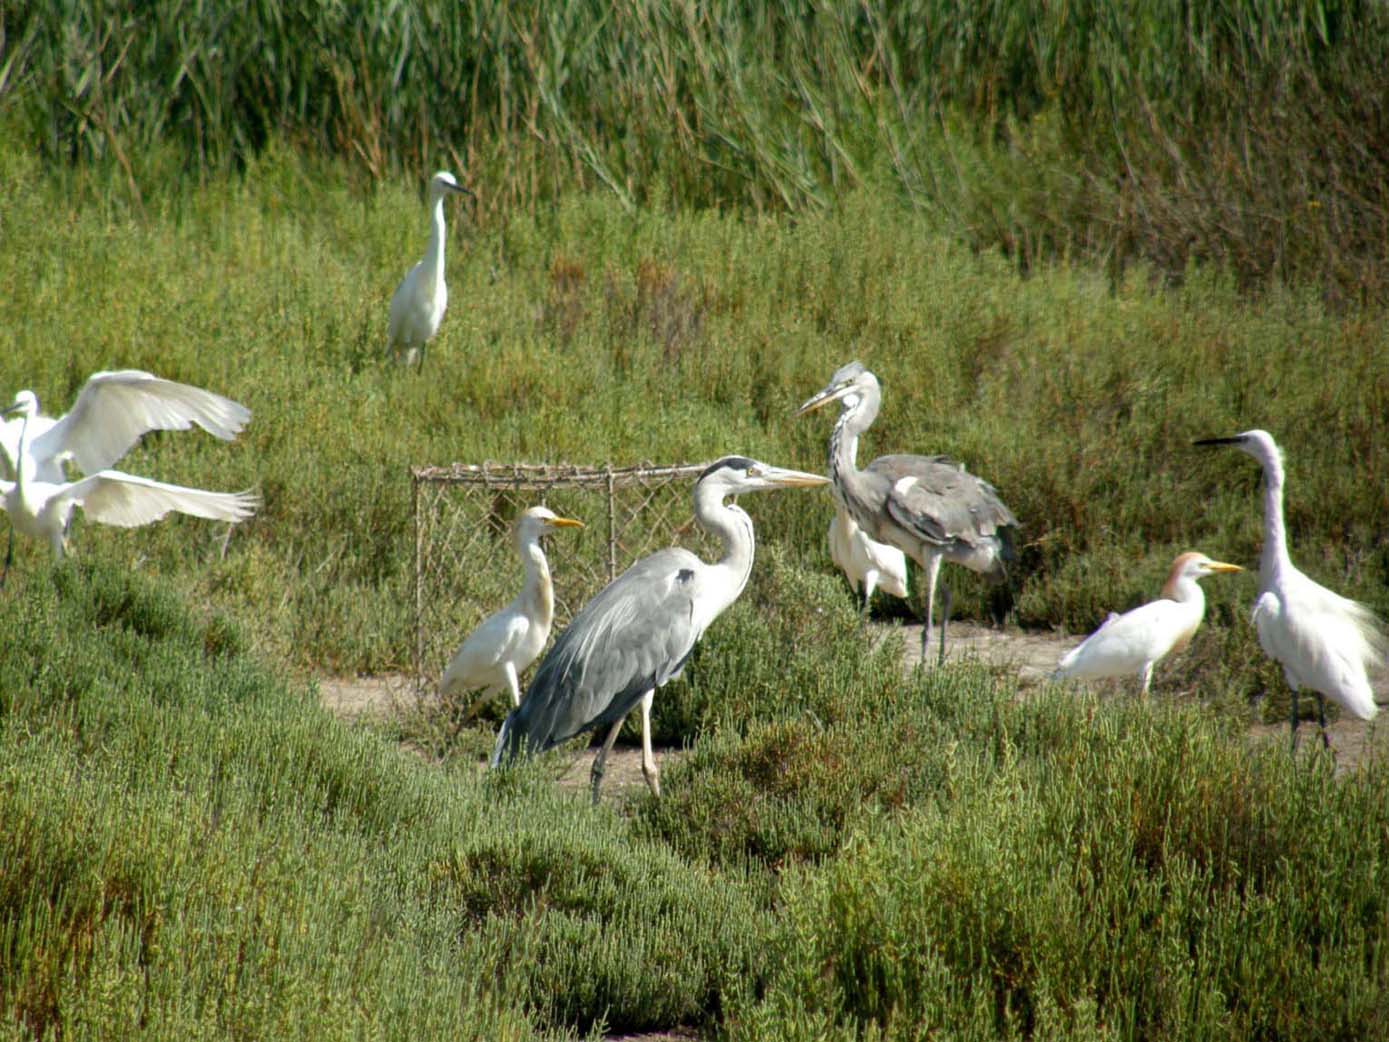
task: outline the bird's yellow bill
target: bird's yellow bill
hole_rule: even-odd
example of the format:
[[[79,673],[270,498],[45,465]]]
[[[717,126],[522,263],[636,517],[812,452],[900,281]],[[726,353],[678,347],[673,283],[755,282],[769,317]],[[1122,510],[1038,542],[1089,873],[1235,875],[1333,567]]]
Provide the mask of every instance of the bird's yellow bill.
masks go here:
[[[770,467],[765,476],[779,486],[788,487],[813,487],[828,484],[830,480],[827,476],[805,472]]]
[[[1240,566],[1228,563],[1216,561],[1209,561],[1206,566],[1211,571],[1217,573],[1237,573],[1245,570]]]
[[[830,402],[839,399],[844,388],[826,388],[804,402],[793,415],[798,416],[817,410]]]
[[[555,517],[548,520],[548,524],[555,527],[576,528],[581,528],[585,527],[583,522],[578,520],[564,517]]]

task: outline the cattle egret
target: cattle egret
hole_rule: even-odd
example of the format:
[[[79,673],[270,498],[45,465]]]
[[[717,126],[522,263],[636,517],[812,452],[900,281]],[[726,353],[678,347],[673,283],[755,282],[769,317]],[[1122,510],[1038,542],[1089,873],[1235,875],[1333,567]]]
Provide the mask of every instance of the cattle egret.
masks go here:
[[[515,547],[523,563],[525,575],[522,591],[506,607],[487,618],[465,639],[451,659],[439,683],[440,695],[450,699],[481,689],[487,694],[504,688],[510,691],[513,706],[521,704],[518,676],[536,659],[548,639],[554,615],[554,594],[547,558],[540,542],[545,534],[565,528],[581,528],[583,522],[559,516],[542,506],[528,508],[516,519],[512,531]]]
[[[21,391],[12,405],[0,414],[6,416],[18,413],[23,419],[17,444],[15,481],[0,480],[0,499],[11,520],[12,527],[30,537],[47,541],[59,560],[67,549],[66,530],[73,507],[81,506],[91,521],[122,527],[135,527],[151,523],[174,511],[213,520],[238,522],[252,515],[259,501],[253,492],[219,493],[162,483],[112,470],[101,470],[75,482],[38,480],[34,457],[29,451],[29,424],[37,414],[37,400],[31,392]],[[13,547],[12,540],[6,555],[5,576],[12,561]]]
[[[394,292],[389,308],[388,349],[408,365],[418,360],[422,366],[425,344],[437,333],[447,305],[447,289],[445,279],[445,239],[444,196],[452,192],[472,196],[472,192],[459,184],[451,173],[441,170],[431,178],[428,195],[431,225],[428,243],[423,258],[409,270]]]
[[[829,442],[828,464],[834,497],[870,538],[899,548],[922,565],[925,578],[921,656],[924,663],[929,632],[933,624],[933,602],[941,561],[960,564],[997,582],[1006,579],[1006,564],[1014,558],[1010,531],[1020,524],[989,483],[968,473],[964,466],[944,456],[890,455],[879,457],[861,471],[856,466],[857,441],[878,415],[882,392],[877,378],[859,362],[850,362],[835,373],[826,387],[802,404],[795,415],[803,415],[836,400],[842,405]],[[944,585],[939,660],[944,662],[946,626],[951,608],[951,592]]]
[[[1120,615],[1112,613],[1099,629],[1061,659],[1052,679],[1095,679],[1138,674],[1142,694],[1148,694],[1153,668],[1162,659],[1185,648],[1199,627],[1205,613],[1205,597],[1198,580],[1212,574],[1242,572],[1239,566],[1212,560],[1201,553],[1187,552],[1176,557],[1158,599]]]
[[[836,512],[829,524],[827,536],[832,561],[845,575],[856,597],[862,592],[862,617],[866,622],[872,594],[880,587],[884,592],[903,599],[908,598],[906,557],[899,548],[870,539],[842,506],[836,505]]]
[[[654,796],[660,797],[658,768],[651,748],[650,713],[655,690],[679,676],[695,645],[713,620],[737,599],[751,574],[755,544],[752,520],[738,505],[723,502],[729,497],[760,490],[824,485],[827,477],[778,468],[740,456],[728,456],[708,466],[697,481],[693,491],[694,514],[701,527],[721,541],[724,552],[718,562],[710,565],[684,548],[666,548],[637,561],[583,606],[543,659],[519,707],[510,712],[501,729],[492,760],[495,767],[520,755],[539,753],[590,729],[607,728],[606,738],[591,768],[592,799],[596,805],[606,758],[629,712],[641,705],[644,777]]]
[[[1251,615],[1263,652],[1281,664],[1291,691],[1290,738],[1295,749],[1299,719],[1299,692],[1304,688],[1316,693],[1323,744],[1330,746],[1325,723],[1325,700],[1327,696],[1358,719],[1371,720],[1378,711],[1367,673],[1389,661],[1389,641],[1381,623],[1367,607],[1337,594],[1308,577],[1293,565],[1288,550],[1283,508],[1284,466],[1279,448],[1270,433],[1256,428],[1231,437],[1202,439],[1194,444],[1234,446],[1260,462],[1264,476],[1264,535],[1260,561],[1260,592]]]
[[[64,462],[71,459],[82,473],[89,474],[109,468],[132,448],[141,436],[150,430],[187,430],[196,425],[221,440],[232,440],[248,421],[251,413],[237,402],[193,386],[163,379],[137,369],[95,373],[87,380],[69,412],[57,420],[39,414],[37,400],[32,391],[20,392],[13,402],[18,407],[24,394],[33,399],[33,409],[0,423],[0,450],[6,458],[10,478],[17,474],[20,432],[28,424],[27,452],[32,468],[32,479],[55,484],[65,482]]]

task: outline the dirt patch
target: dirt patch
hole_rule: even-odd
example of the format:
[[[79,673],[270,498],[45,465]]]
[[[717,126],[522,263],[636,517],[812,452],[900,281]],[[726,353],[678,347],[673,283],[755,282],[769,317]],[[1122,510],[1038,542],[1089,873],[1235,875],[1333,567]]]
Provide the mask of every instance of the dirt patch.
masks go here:
[[[362,677],[323,677],[318,680],[320,703],[336,715],[350,720],[365,717],[386,718],[397,714],[406,706],[412,706],[416,698],[416,689],[411,678],[403,674],[387,674],[382,676]]]

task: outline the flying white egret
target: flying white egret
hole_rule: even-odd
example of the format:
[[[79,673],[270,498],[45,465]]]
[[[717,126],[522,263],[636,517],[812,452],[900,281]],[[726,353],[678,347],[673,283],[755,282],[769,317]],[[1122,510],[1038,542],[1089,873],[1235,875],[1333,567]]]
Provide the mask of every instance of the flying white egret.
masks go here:
[[[1325,696],[1330,698],[1358,719],[1371,720],[1378,712],[1367,673],[1389,661],[1389,640],[1381,622],[1367,607],[1323,587],[1296,568],[1289,555],[1283,509],[1284,466],[1280,449],[1268,431],[1253,429],[1234,436],[1198,440],[1195,445],[1229,445],[1249,454],[1262,465],[1264,477],[1264,535],[1260,561],[1260,592],[1251,615],[1263,652],[1281,664],[1291,691],[1290,737],[1295,748],[1299,718],[1299,692],[1304,688],[1316,693],[1323,744],[1330,746],[1325,723]]]
[[[862,617],[866,621],[872,595],[880,586],[884,592],[903,599],[908,597],[906,556],[899,548],[869,538],[843,507],[836,504],[836,511],[829,524],[827,536],[832,561],[845,575],[856,597],[862,589]]]
[[[430,235],[424,256],[406,274],[394,292],[389,308],[388,349],[408,365],[418,360],[422,366],[425,345],[437,332],[447,306],[447,288],[445,280],[445,239],[444,196],[449,193],[474,194],[459,184],[451,173],[441,170],[431,177],[428,195],[431,225]]]
[[[870,538],[897,547],[917,561],[924,569],[924,622],[921,651],[923,663],[932,626],[935,589],[942,560],[960,564],[999,582],[1006,578],[1006,565],[1014,556],[1010,531],[1020,524],[989,483],[968,473],[963,465],[945,456],[891,455],[879,457],[861,471],[856,466],[858,437],[871,426],[880,409],[881,389],[877,378],[859,362],[850,362],[835,373],[826,387],[802,404],[795,415],[807,414],[833,401],[841,401],[841,412],[829,439],[828,464],[834,497]],[[944,661],[945,633],[952,601],[948,586],[942,586],[943,604],[940,638],[940,662]]]
[[[107,469],[128,452],[141,436],[151,430],[187,430],[196,425],[221,440],[232,440],[250,419],[250,411],[235,401],[191,385],[165,380],[140,370],[99,371],[88,378],[69,412],[58,419],[39,415],[36,397],[32,413],[0,421],[0,445],[12,478],[18,467],[20,434],[27,423],[28,437],[26,453],[32,466],[33,479],[51,483],[65,482],[64,461],[71,459],[85,475]]]
[[[684,548],[666,548],[637,561],[583,606],[544,657],[519,706],[508,715],[499,733],[492,761],[493,768],[522,754],[537,754],[590,729],[607,728],[607,736],[591,768],[592,799],[596,804],[605,761],[627,715],[640,704],[641,711],[644,776],[654,796],[660,796],[659,773],[651,746],[650,713],[655,690],[678,676],[697,642],[714,619],[737,599],[747,582],[753,564],[755,541],[752,519],[740,506],[724,502],[728,497],[761,490],[826,485],[824,476],[779,468],[741,456],[728,456],[708,466],[697,481],[693,491],[694,514],[702,528],[722,541],[723,554],[711,565]]]
[[[544,506],[535,506],[519,514],[512,529],[515,547],[524,565],[525,575],[522,591],[506,607],[485,619],[461,644],[446,667],[439,684],[440,696],[451,699],[482,688],[488,694],[495,690],[509,689],[513,706],[521,704],[518,676],[536,659],[548,639],[554,615],[554,593],[547,559],[541,544],[542,536],[563,528],[582,528],[582,521],[557,516]]]
[[[12,529],[48,542],[58,560],[65,556],[67,524],[74,507],[80,506],[92,521],[122,527],[133,527],[149,524],[174,511],[214,520],[237,522],[251,516],[258,504],[258,497],[252,492],[218,493],[163,483],[106,468],[74,482],[40,480],[34,456],[29,451],[29,425],[37,414],[37,398],[29,391],[20,391],[13,404],[0,414],[6,417],[17,413],[22,417],[16,455],[15,481],[0,480],[0,501],[11,519]],[[11,563],[13,551],[12,541],[5,560],[5,575]]]
[[[1188,552],[1176,557],[1158,599],[1122,614],[1112,613],[1103,624],[1082,643],[1061,658],[1052,679],[1094,679],[1138,674],[1142,694],[1147,694],[1155,665],[1166,656],[1184,650],[1204,618],[1205,598],[1198,580],[1212,574],[1241,572],[1240,566],[1215,561],[1200,553]]]

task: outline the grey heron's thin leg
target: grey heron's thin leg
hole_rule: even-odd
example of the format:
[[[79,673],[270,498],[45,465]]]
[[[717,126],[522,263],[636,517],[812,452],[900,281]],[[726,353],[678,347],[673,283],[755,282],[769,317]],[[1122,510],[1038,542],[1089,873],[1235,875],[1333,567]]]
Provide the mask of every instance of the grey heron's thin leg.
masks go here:
[[[925,664],[929,634],[933,624],[933,604],[937,579],[942,557],[937,553],[928,549],[925,554],[924,568],[925,574],[924,592],[925,616],[921,645],[921,664]]]
[[[9,534],[3,572],[0,572],[0,589],[3,589],[12,562],[13,552],[13,526],[11,525],[9,529]]]
[[[1290,718],[1291,740],[1291,749],[1295,752],[1297,745],[1297,733],[1299,722],[1299,696],[1297,688],[1290,688],[1291,694],[1291,707]]]
[[[591,770],[592,804],[597,807],[599,800],[599,788],[604,772],[605,761],[620,732],[625,716],[613,723],[603,744],[594,760]]]
[[[942,596],[942,615],[940,627],[940,641],[938,665],[943,666],[945,659],[946,629],[952,608],[953,598],[949,586],[943,584],[941,588]]]
[[[650,720],[650,713],[654,698],[654,689],[646,692],[641,699],[641,716],[643,752],[642,767],[644,777],[655,798],[660,799],[659,769],[652,750]]]

